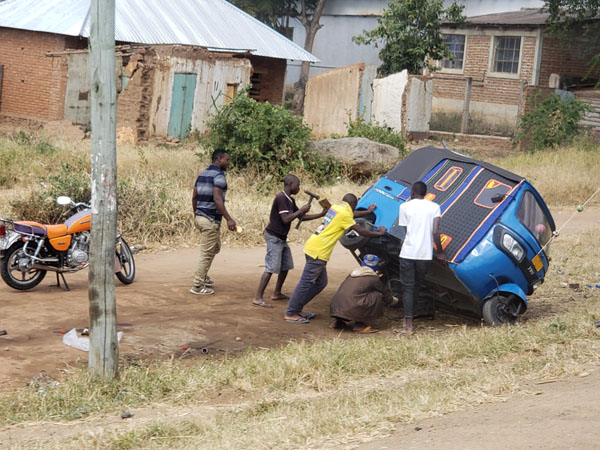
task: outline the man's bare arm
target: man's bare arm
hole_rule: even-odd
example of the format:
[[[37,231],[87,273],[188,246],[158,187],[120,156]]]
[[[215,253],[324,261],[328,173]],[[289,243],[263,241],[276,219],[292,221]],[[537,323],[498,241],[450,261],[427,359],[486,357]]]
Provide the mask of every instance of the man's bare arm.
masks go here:
[[[280,215],[283,223],[286,224],[290,223],[295,219],[303,215],[310,210],[310,205],[306,204],[295,212],[293,213],[285,213]],[[307,220],[305,215],[302,219],[303,220]]]
[[[222,215],[226,220],[228,225],[228,229],[231,231],[236,231],[236,223],[229,214],[224,204],[223,191],[222,189],[217,187],[213,187],[213,196],[216,208]]]
[[[377,227],[377,231],[371,231],[365,228],[364,228],[357,224],[356,224],[351,228],[359,234],[363,236],[372,237],[378,237],[384,235],[387,230],[384,226],[379,226]]]
[[[355,210],[353,215],[355,219],[366,215],[371,213],[375,210],[376,206],[375,204],[371,204],[366,210],[361,210],[359,211]]]

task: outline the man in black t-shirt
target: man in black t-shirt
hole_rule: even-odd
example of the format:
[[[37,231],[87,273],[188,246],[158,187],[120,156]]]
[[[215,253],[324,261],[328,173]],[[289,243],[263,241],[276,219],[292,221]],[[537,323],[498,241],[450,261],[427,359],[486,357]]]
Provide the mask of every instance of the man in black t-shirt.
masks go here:
[[[325,216],[325,210],[318,214],[306,215],[310,208],[308,204],[298,208],[292,196],[298,193],[300,188],[300,181],[296,176],[289,174],[284,177],[284,190],[277,194],[273,202],[270,214],[270,221],[264,232],[264,237],[267,244],[267,251],[265,259],[265,271],[260,280],[256,296],[252,302],[254,306],[270,308],[271,304],[264,301],[263,296],[272,274],[279,274],[271,300],[288,300],[288,296],[284,295],[281,290],[288,273],[293,267],[293,261],[290,249],[287,243],[287,237],[293,220],[301,217],[303,221],[316,219]]]

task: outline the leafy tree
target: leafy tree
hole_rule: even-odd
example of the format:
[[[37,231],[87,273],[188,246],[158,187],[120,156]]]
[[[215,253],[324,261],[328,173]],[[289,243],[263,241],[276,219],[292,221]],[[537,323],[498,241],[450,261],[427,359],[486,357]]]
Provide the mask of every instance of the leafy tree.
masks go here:
[[[315,38],[317,31],[321,28],[320,19],[327,0],[232,0],[233,3],[260,20],[270,25],[277,30],[281,30],[288,26],[290,17],[296,18],[304,26],[306,34],[304,45],[305,50],[312,52]],[[301,70],[298,82],[295,85],[296,91],[294,96],[293,107],[296,113],[302,114],[306,87],[310,69],[310,62],[303,62],[301,65]]]
[[[452,56],[441,34],[441,27],[444,22],[463,23],[465,19],[462,13],[464,7],[453,2],[448,8],[444,8],[443,0],[391,0],[388,6],[384,11],[382,17],[378,18],[378,25],[373,29],[369,31],[364,30],[363,33],[353,38],[354,42],[365,45],[373,44],[381,50],[379,54],[382,64],[379,68],[379,73],[384,76],[407,69],[411,74],[419,74],[424,67],[434,71],[439,69],[432,62]]]
[[[563,40],[567,45],[577,41],[582,43],[577,47],[584,59],[589,59],[591,63],[588,74],[600,65],[600,54],[596,52],[600,45],[600,21],[597,20],[600,15],[600,0],[545,0],[545,10],[549,11],[549,16],[547,20],[548,27],[551,34]]]

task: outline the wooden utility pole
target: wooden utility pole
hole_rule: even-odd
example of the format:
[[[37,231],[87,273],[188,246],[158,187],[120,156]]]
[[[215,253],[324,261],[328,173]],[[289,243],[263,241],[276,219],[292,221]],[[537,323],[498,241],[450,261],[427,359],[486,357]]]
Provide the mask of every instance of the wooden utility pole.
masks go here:
[[[461,127],[461,133],[466,134],[468,130],[469,115],[470,103],[472,84],[472,77],[466,77],[465,82],[465,95],[462,114]]]
[[[113,380],[118,374],[118,344],[116,328],[116,307],[114,275],[117,210],[116,173],[116,94],[115,59],[115,0],[91,0],[91,19],[89,45],[90,55],[92,154],[91,165],[92,218],[91,231],[89,283],[90,344],[89,351],[89,366],[91,374],[107,380]]]

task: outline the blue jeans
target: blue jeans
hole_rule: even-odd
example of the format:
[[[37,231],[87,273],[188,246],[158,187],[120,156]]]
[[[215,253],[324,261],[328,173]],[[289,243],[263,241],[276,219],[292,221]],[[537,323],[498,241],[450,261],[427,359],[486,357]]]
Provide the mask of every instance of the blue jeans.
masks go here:
[[[400,280],[402,287],[402,299],[404,311],[404,317],[409,318],[413,318],[414,314],[414,306],[417,302],[419,297],[419,285],[424,280],[427,270],[428,260],[415,260],[400,258],[399,269]]]
[[[286,312],[286,316],[293,316],[302,312],[304,306],[309,302],[325,288],[328,282],[326,267],[326,262],[321,260],[315,259],[306,255],[306,263],[301,278],[289,300]]]

